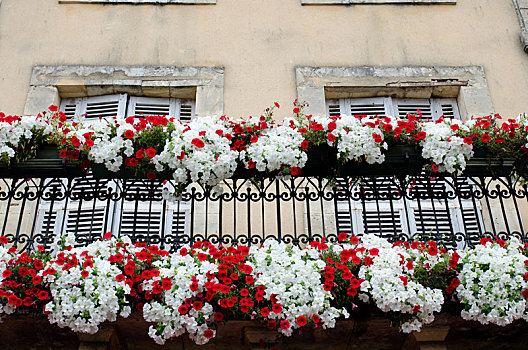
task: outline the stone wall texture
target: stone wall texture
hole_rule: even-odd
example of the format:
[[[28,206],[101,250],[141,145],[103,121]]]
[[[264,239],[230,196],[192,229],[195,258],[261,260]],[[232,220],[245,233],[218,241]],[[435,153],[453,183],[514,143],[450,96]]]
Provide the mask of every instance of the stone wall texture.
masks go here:
[[[440,3],[425,4],[413,1],[384,4],[355,3],[347,1],[341,5],[305,6],[301,0],[224,0],[208,5],[177,4],[172,1],[158,1],[154,4],[137,1],[140,5],[125,3],[46,0],[3,0],[0,9],[0,90],[0,109],[6,113],[23,114],[31,91],[33,69],[37,66],[105,66],[111,69],[124,66],[224,67],[224,86],[221,112],[233,116],[246,116],[260,113],[277,100],[283,107],[276,118],[289,115],[291,103],[297,96],[296,67],[388,67],[481,66],[485,75],[494,111],[510,116],[527,110],[528,92],[528,58],[519,39],[519,24],[514,1],[460,0],[450,4]],[[517,0],[521,7],[526,5],[526,0]],[[48,95],[45,101],[54,100],[54,95]]]

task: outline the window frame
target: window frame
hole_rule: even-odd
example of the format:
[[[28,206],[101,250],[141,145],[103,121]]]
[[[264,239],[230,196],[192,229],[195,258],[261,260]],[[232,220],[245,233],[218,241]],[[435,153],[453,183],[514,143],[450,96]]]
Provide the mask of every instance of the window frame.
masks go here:
[[[126,94],[115,94],[111,95],[105,95],[80,98],[65,98],[61,99],[59,110],[66,113],[69,118],[75,118],[86,115],[87,111],[87,107],[90,103],[105,102],[112,102],[117,105],[115,109],[115,113],[103,112],[108,115],[103,117],[116,117],[120,118],[129,117],[139,117],[143,115],[164,115],[184,121],[189,121],[194,119],[195,104],[194,100],[186,99],[180,99],[164,97],[155,97],[133,96]],[[147,104],[146,108],[148,109],[148,104],[166,104],[168,109],[168,113],[158,113],[154,112],[148,113],[137,113],[136,107],[139,102]],[[191,115],[182,119],[181,112],[182,105],[190,109]],[[96,114],[89,117],[85,116],[85,121],[88,122],[98,119],[99,115]],[[75,113],[68,112],[67,109],[71,109],[75,105]],[[156,109],[155,106],[150,108]]]
[[[351,111],[353,105],[362,106],[370,104],[374,107],[379,107],[383,104],[384,113],[374,113],[371,115],[388,116],[405,116],[400,111],[400,107],[406,104],[421,104],[425,106],[427,104],[430,111],[431,120],[436,120],[445,114],[443,110],[443,105],[449,104],[452,109],[454,119],[460,119],[460,115],[457,103],[455,98],[441,98],[419,99],[384,97],[373,97],[371,98],[352,98],[326,101],[326,112],[328,116],[336,115],[331,109],[336,107],[338,104],[340,107],[340,112],[344,110],[344,115],[349,114],[357,115],[357,113],[347,113],[347,111]],[[416,111],[410,111],[407,113],[411,113]]]
[[[128,93],[132,95],[150,97],[165,97],[185,99],[195,98],[195,117],[219,115],[223,115],[224,91],[224,68],[211,66],[186,66],[182,67],[164,66],[77,66],[34,66],[29,90],[24,110],[24,115],[36,115],[47,109],[51,105],[59,105],[61,98],[67,98],[74,97],[79,98],[109,94]]]
[[[426,98],[437,97],[457,97],[458,108],[462,119],[466,119],[472,116],[487,115],[494,113],[494,108],[483,67],[479,66],[332,66],[298,66],[296,70],[297,97],[299,101],[310,103],[306,110],[307,114],[318,115],[326,115],[326,100],[335,98],[326,96],[336,90],[361,93],[361,97],[373,97],[381,95],[402,94],[397,97],[405,97],[406,94],[416,98],[417,89],[423,92],[420,97]]]

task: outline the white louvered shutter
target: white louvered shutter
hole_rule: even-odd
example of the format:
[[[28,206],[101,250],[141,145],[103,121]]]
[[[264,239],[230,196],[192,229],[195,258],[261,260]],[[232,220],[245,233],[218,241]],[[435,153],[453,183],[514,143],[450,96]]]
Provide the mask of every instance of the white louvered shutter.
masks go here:
[[[79,98],[66,98],[61,100],[60,110],[65,113],[68,118],[71,118],[83,116],[88,120],[95,120],[101,117],[105,118],[118,117],[124,117],[125,115],[127,100],[127,94],[117,94],[115,95],[107,95]]]
[[[127,100],[127,94],[118,94],[114,95],[105,95],[101,96],[87,97],[83,99],[83,106],[82,111],[85,116],[87,120],[92,119],[97,119],[100,117],[104,118],[121,117],[125,117],[126,106]]]
[[[343,114],[356,115],[365,115],[369,117],[393,115],[394,114],[393,107],[391,102],[391,98],[387,97],[381,97],[377,98],[365,98],[349,99],[345,100],[345,104],[346,108]]]
[[[176,118],[184,122],[189,121],[194,118],[195,110],[195,102],[191,100],[183,100],[172,98],[162,98],[140,97],[130,97],[127,115],[130,116],[153,115],[164,115]]]
[[[195,101],[191,100],[180,100],[179,113],[176,117],[183,122],[187,122],[192,120],[195,116]]]
[[[432,107],[430,99],[393,99],[393,103],[397,112],[397,116],[401,118],[405,117],[409,114],[414,114],[419,115],[418,110],[422,115],[422,121],[430,121],[436,119],[433,113]]]
[[[82,178],[77,178],[73,180],[72,191],[70,199],[57,201],[42,201],[39,209],[37,225],[37,232],[41,232],[46,234],[63,235],[67,233],[73,233],[80,239],[91,239],[101,237],[101,235],[110,230],[110,225],[112,218],[114,205],[114,201],[101,200],[93,197],[97,193],[102,193],[111,189],[115,191],[115,185],[107,180],[95,180],[90,176]],[[58,187],[63,193],[67,185],[67,180],[60,180],[56,182]],[[84,197],[78,197],[81,193]]]
[[[73,119],[74,117],[78,117],[82,115],[83,113],[82,109],[83,103],[83,98],[62,98],[59,110],[63,112],[64,112],[68,119]]]
[[[341,115],[341,104],[345,105],[344,104],[344,100],[327,100],[326,103],[326,113],[328,117],[333,117]],[[345,108],[342,109],[345,110]]]
[[[186,202],[173,202],[162,200],[155,200],[154,198],[161,198],[162,184],[155,184],[141,180],[136,181],[127,181],[125,188],[126,194],[125,198],[117,209],[116,219],[114,223],[114,232],[119,232],[120,236],[126,235],[142,241],[149,237],[154,241],[158,241],[163,236],[172,235],[172,236],[188,234],[188,221],[190,213],[189,206]],[[144,197],[140,199],[133,197],[137,195],[143,195]],[[153,198],[147,198],[149,193],[154,194]]]
[[[129,180],[122,183],[122,187],[125,192],[124,198],[119,204],[116,211],[116,219],[114,225],[114,232],[118,232],[121,236],[126,235],[133,237],[153,235],[159,236],[162,230],[163,210],[163,202],[152,199],[147,199],[141,200],[134,197],[137,196],[146,196],[151,192],[157,197],[161,196],[161,186],[153,188],[148,188],[150,184],[142,180]]]
[[[434,119],[437,119],[443,116],[444,118],[449,119],[460,119],[460,115],[457,102],[455,98],[440,98],[436,99],[432,99],[431,101]]]
[[[381,236],[393,236],[396,234],[409,233],[405,217],[405,211],[403,200],[399,199],[395,199],[391,200],[387,199],[392,192],[394,197],[399,197],[399,193],[393,193],[397,190],[391,179],[380,177],[373,181],[365,179],[363,183],[354,187],[351,191],[356,193],[355,198],[359,192],[365,196],[365,200],[351,200],[338,198],[337,205],[336,219],[338,231],[359,234],[373,234]],[[338,181],[338,190],[348,184]]]
[[[175,117],[177,114],[177,110],[179,106],[177,99],[171,98],[136,97],[134,96],[129,99],[127,112],[127,116],[136,116],[159,115],[170,116]]]
[[[100,237],[105,233],[111,230],[111,224],[114,210],[115,202],[111,200],[102,200],[98,198],[109,191],[116,192],[116,187],[113,181],[95,179],[89,175],[85,177],[74,179],[71,198],[64,209],[64,219],[63,230],[68,233],[74,233],[77,237],[87,239],[92,239]]]

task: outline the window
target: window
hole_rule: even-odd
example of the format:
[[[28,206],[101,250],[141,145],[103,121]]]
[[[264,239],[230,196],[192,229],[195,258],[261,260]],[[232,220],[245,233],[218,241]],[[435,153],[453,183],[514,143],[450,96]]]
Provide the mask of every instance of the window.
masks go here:
[[[117,180],[95,179],[90,176],[73,179],[71,184],[72,192],[69,199],[58,197],[58,193],[63,193],[68,186],[68,180],[53,179],[45,185],[46,190],[43,198],[53,198],[54,193],[58,200],[43,200],[38,208],[36,231],[43,235],[42,242],[49,245],[59,234],[74,233],[79,243],[91,241],[100,237],[107,231],[119,236],[129,236],[134,240],[155,243],[163,242],[162,238],[169,236],[173,237],[173,241],[186,240],[182,238],[189,233],[188,225],[190,213],[190,207],[187,201],[167,201],[161,199],[162,184],[143,180]],[[119,196],[117,201],[108,198]]]
[[[452,98],[411,99],[384,97],[379,97],[375,98],[359,98],[351,99],[327,100],[327,115],[332,116],[342,114],[376,116],[374,115],[385,116],[394,116],[405,117],[407,114],[420,112],[424,120],[436,120],[442,116],[445,118],[460,118],[456,99]]]
[[[171,98],[160,98],[148,97],[128,96],[128,94],[116,94],[114,95],[108,95],[78,98],[65,98],[61,100],[60,110],[64,112],[70,119],[76,116],[84,115],[87,120],[102,117],[122,117],[148,115],[165,115],[177,118],[183,121],[190,121],[194,116],[194,110],[195,106],[194,101]]]
[[[466,178],[433,178],[422,176],[413,178],[407,178],[411,182],[407,188],[402,189],[398,181],[391,177],[380,177],[363,180],[359,183],[348,183],[346,179],[338,179],[338,192],[350,191],[357,200],[350,200],[342,195],[336,202],[336,221],[338,232],[346,232],[358,234],[375,234],[386,238],[397,237],[402,233],[408,238],[416,234],[422,237],[437,237],[447,245],[456,245],[454,238],[456,233],[463,232],[470,236],[482,232],[482,216],[480,203],[473,201],[463,194],[471,189],[470,181]],[[458,107],[454,98],[405,99],[387,97],[327,100],[327,114],[333,116],[344,114],[378,116],[390,115],[403,117],[409,113],[415,113],[420,110],[424,119],[436,120],[440,117],[459,118]],[[448,191],[459,195],[454,198],[440,198],[436,195]]]
[[[173,110],[178,118],[178,102],[181,120],[195,116],[223,115],[224,67],[210,67],[136,66],[34,66],[32,74],[31,83],[24,110],[24,115],[35,115],[47,109],[49,105],[67,101],[63,109],[71,114],[96,113],[106,112],[116,115],[126,115],[126,113],[145,112],[158,113],[168,111],[170,116]],[[160,106],[161,99],[153,104],[151,98],[166,97]],[[190,113],[188,100],[193,101]],[[105,95],[108,97],[89,97]]]

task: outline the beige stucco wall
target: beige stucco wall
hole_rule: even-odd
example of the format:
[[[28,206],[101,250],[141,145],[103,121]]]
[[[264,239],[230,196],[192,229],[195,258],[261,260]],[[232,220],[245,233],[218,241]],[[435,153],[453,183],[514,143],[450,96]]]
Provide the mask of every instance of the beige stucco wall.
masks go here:
[[[286,108],[297,97],[295,66],[415,66],[448,65],[459,66],[478,65],[484,68],[495,110],[505,115],[512,115],[528,110],[528,56],[522,50],[519,40],[520,27],[511,0],[459,0],[456,5],[400,5],[302,6],[300,0],[218,0],[216,5],[139,5],[59,4],[59,0],[3,0],[0,10],[0,110],[10,113],[22,113],[25,106],[33,65],[148,65],[225,67],[224,114],[243,116],[259,113],[276,100]]]

